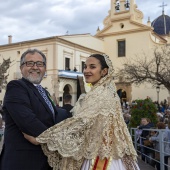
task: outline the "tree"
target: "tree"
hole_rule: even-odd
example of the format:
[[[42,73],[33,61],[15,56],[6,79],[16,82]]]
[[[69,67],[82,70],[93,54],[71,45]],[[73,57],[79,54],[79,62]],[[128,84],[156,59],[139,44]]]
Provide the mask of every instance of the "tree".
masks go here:
[[[154,85],[163,85],[170,93],[170,48],[165,46],[160,48],[156,48],[153,50],[153,54],[151,57],[148,55],[144,53],[141,58],[138,56],[134,59],[126,61],[127,62],[123,64],[124,66],[124,68],[120,70],[117,76],[121,76],[123,74],[127,82],[138,84],[142,84],[144,82],[148,82]]]
[[[11,61],[10,58],[6,60],[4,58],[2,64],[0,64],[0,93],[2,89],[6,87],[7,81],[7,77],[8,79],[9,74],[7,74],[7,70],[9,69]]]
[[[144,118],[149,118],[152,123],[156,126],[156,124],[158,121],[156,113],[157,112],[157,108],[156,106],[150,98],[147,98],[143,100],[134,100],[136,101],[132,104],[131,113],[131,118],[130,122],[129,127],[131,127],[135,128],[141,124],[141,119]]]

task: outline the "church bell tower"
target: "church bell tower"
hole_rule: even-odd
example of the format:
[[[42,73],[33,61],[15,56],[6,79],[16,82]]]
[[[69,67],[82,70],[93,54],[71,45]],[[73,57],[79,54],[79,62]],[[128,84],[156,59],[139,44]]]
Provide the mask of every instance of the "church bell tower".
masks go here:
[[[132,20],[142,23],[143,15],[143,13],[137,9],[137,4],[136,6],[135,0],[111,0],[111,7],[110,14],[111,20],[115,20],[121,18],[130,18]]]

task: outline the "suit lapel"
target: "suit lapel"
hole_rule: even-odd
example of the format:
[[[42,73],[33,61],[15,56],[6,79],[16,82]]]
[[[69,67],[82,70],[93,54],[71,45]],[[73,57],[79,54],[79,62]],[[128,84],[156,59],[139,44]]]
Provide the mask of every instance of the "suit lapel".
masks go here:
[[[33,84],[26,80],[27,79],[22,78],[22,79],[33,91],[35,95],[39,98],[41,102],[49,113],[50,113],[50,117],[51,115],[54,121],[54,119],[53,114],[49,107],[41,95]],[[57,109],[54,109],[54,113],[56,110]],[[51,101],[49,98],[50,102],[51,102]],[[52,105],[53,107],[53,104]]]

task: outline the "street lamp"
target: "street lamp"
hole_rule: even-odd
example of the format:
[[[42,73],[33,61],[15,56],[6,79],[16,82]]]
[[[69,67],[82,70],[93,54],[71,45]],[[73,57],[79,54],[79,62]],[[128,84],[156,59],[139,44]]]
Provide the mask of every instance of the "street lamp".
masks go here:
[[[159,98],[160,86],[158,84],[156,87],[157,95],[157,100],[159,104]]]

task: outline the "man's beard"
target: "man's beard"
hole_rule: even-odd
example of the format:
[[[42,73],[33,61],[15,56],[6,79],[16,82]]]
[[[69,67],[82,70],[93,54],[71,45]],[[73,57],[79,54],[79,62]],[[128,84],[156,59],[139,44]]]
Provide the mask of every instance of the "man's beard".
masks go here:
[[[23,77],[26,79],[30,82],[34,84],[40,84],[43,78],[43,76],[41,75],[37,77],[36,78],[31,75],[26,76],[28,77]]]

